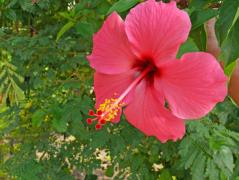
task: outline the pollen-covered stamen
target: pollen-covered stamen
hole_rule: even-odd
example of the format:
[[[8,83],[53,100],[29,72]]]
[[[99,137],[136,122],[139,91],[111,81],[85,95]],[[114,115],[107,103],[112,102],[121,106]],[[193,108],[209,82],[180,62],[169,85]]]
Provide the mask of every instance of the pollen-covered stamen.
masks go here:
[[[90,124],[94,121],[98,121],[95,127],[98,130],[102,128],[102,125],[106,124],[106,122],[111,122],[116,119],[117,116],[120,115],[122,108],[122,107],[126,105],[123,101],[130,91],[151,71],[152,71],[152,67],[150,66],[149,66],[145,68],[141,73],[129,86],[118,98],[113,97],[108,99],[105,99],[103,103],[99,105],[98,110],[97,108],[96,113],[92,110],[90,110],[88,114],[91,116],[94,116],[94,118],[87,119],[87,123]]]
[[[118,102],[118,99],[116,98],[113,98],[109,99],[105,99],[104,103],[100,104],[98,110],[97,108],[97,113],[100,112],[102,112],[100,116],[100,117],[106,121],[110,121],[114,120],[121,110],[122,107],[124,103]]]
[[[96,114],[93,110],[89,110],[88,114],[91,116],[93,116],[93,118],[88,118],[87,120],[87,124],[89,124],[89,125],[93,123],[93,121],[97,121],[97,123],[95,126],[96,129],[101,129],[104,124],[105,126],[106,122],[109,122],[115,119],[119,114],[124,103],[119,102],[117,98],[112,98],[110,99],[105,99],[104,103],[100,104],[98,109],[96,110]]]

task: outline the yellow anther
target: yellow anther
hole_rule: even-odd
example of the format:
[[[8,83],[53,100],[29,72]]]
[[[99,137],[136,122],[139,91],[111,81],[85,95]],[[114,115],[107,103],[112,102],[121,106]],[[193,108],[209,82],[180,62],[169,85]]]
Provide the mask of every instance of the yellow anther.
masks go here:
[[[105,99],[104,103],[100,104],[98,110],[97,108],[97,112],[102,112],[102,118],[106,120],[106,121],[110,121],[116,118],[116,117],[120,111],[122,106],[123,106],[123,103],[120,102],[119,103],[117,98],[112,98],[108,99]]]

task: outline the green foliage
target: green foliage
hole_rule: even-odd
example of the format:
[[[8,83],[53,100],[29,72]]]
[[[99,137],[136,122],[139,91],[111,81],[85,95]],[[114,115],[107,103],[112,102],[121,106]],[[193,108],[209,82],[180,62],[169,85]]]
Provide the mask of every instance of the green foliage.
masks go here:
[[[195,29],[190,32],[190,36],[196,44],[200,51],[206,51],[206,33],[204,27],[204,25],[203,25],[199,26],[199,27]]]
[[[204,24],[206,21],[214,17],[218,14],[217,10],[207,9],[205,10],[198,10],[194,11],[191,13],[192,29],[196,29],[197,28]]]
[[[192,38],[188,38],[188,40],[180,46],[180,48],[177,55],[177,58],[179,58],[184,54],[188,52],[198,52],[199,50],[197,46],[193,40]]]
[[[222,5],[222,6],[219,11],[219,16],[218,21],[217,21],[215,26],[216,30],[216,33],[218,40],[220,43],[221,44],[225,38],[226,38],[235,18],[238,9],[239,3],[239,1],[237,0],[225,0]]]
[[[237,152],[239,147],[238,134],[227,130],[224,126],[216,125],[211,123],[206,125],[202,124],[210,122],[210,119],[205,118],[205,119],[197,125],[195,122],[189,124],[188,128],[192,131],[188,136],[184,138],[179,148],[180,150],[179,152],[182,157],[182,165],[186,169],[190,169],[192,175],[192,179],[201,179],[202,177],[214,180],[215,179],[219,179],[220,176],[230,177],[232,175],[234,167],[233,153]],[[238,158],[236,154],[235,153],[235,157]]]
[[[234,61],[239,57],[239,43],[237,37],[239,37],[239,18],[238,18],[235,23],[228,35],[228,38],[223,42],[222,47],[222,57],[220,58],[224,59],[225,63],[228,64],[229,64]]]
[[[15,65],[11,64],[11,56],[7,51],[3,50],[1,52],[1,59],[0,66],[1,70],[0,79],[0,89],[1,95],[3,99],[3,102],[14,102],[18,104],[19,104],[19,101],[24,99],[24,94],[22,90],[19,86],[19,84],[23,83],[23,77],[19,74],[17,72],[17,68]]]
[[[128,10],[134,6],[141,1],[139,0],[120,0],[114,4],[113,5],[108,11],[107,14],[109,14],[113,12],[114,11],[118,12],[119,13],[123,12],[127,10]]]
[[[0,179],[80,179],[82,173],[86,175],[85,179],[96,179],[95,170],[100,168],[105,170],[105,175],[114,179],[158,179],[162,180],[175,179],[208,179],[212,180],[225,179],[237,179],[239,170],[238,150],[239,144],[239,110],[227,99],[216,107],[208,116],[198,121],[191,121],[187,123],[187,131],[185,136],[181,141],[162,144],[153,137],[147,137],[133,127],[122,117],[120,123],[112,125],[108,124],[100,131],[96,131],[94,127],[87,125],[85,121],[88,117],[88,110],[94,107],[94,96],[92,92],[93,78],[93,72],[86,59],[92,48],[92,36],[99,29],[107,15],[114,11],[125,14],[140,1],[136,0],[90,0],[61,0],[39,0],[35,3],[31,0],[0,0],[1,17],[0,44]],[[224,57],[227,63],[233,62],[226,67],[226,71],[229,77],[234,66],[233,61],[238,57],[238,21],[236,13],[236,1],[226,0],[222,1],[210,0],[190,0],[188,9],[193,27],[190,33],[190,38],[179,48],[178,59],[185,53],[206,50],[206,36],[203,24],[210,18],[218,15],[217,34],[222,44]],[[219,4],[218,9],[211,10],[213,4]]]

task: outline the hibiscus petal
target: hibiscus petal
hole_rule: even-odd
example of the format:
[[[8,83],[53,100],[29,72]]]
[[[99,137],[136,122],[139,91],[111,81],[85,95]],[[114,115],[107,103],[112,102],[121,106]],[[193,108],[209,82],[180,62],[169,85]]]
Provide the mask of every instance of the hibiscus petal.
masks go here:
[[[135,57],[132,53],[130,49],[129,43],[125,32],[124,23],[120,16],[116,13],[112,13],[107,19],[104,23],[102,27],[99,32],[94,35],[93,41],[94,47],[93,45],[93,50],[91,55],[87,57],[89,61],[92,68],[96,69],[96,71],[107,74],[115,74],[124,72],[130,69],[134,63]]]
[[[149,136],[156,136],[161,142],[165,142],[168,140],[172,140],[176,141],[177,139],[181,139],[185,133],[184,121],[172,115],[172,113],[164,107],[163,96],[160,96],[160,93],[155,90],[152,85],[146,85],[146,82],[141,82],[139,86],[136,88],[135,95],[136,98],[133,99],[126,108],[125,111],[126,119],[134,126],[140,130],[144,133]]]
[[[171,110],[174,115],[180,118],[187,119],[192,119],[199,118],[207,114],[211,110],[212,110],[216,103],[223,101],[227,93],[226,83],[227,79],[222,69],[219,64],[213,56],[208,53],[199,52],[197,53],[188,53],[183,56],[180,60],[175,60],[168,64],[161,67],[159,76],[155,80],[155,87],[162,90],[166,99],[168,102]]]
[[[98,108],[100,104],[104,103],[105,99],[118,98],[127,88],[133,81],[135,78],[135,73],[137,73],[133,70],[131,70],[129,71],[121,74],[111,75],[99,73],[96,72],[94,76],[94,89],[96,97],[96,108]],[[123,99],[123,103],[127,103],[126,104],[132,99],[133,94],[133,90]],[[120,112],[117,117],[114,121],[115,122],[119,121],[121,112]]]
[[[135,53],[140,58],[150,58],[154,60],[156,65],[159,65],[168,61],[175,58],[179,47],[187,38],[191,27],[191,23],[188,15],[185,11],[179,10],[176,6],[176,2],[165,3],[161,2],[155,2],[155,0],[149,0],[144,3],[138,5],[132,9],[126,18],[125,23],[126,33],[130,42]]]

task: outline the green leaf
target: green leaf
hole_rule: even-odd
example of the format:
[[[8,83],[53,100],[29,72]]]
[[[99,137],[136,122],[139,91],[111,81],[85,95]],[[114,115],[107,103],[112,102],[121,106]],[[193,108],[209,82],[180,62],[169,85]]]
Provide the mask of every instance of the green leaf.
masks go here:
[[[184,53],[191,52],[195,52],[199,51],[198,47],[197,46],[192,38],[188,38],[188,40],[180,46],[180,48],[177,54],[177,58],[180,58]]]
[[[225,74],[229,77],[231,76],[234,69],[236,67],[237,61],[235,61],[231,63],[227,66],[226,67],[224,70]]]
[[[140,155],[132,155],[131,163],[131,167],[133,172],[137,171],[140,167],[140,165],[141,167],[144,161],[144,157]]]
[[[112,154],[116,154],[116,155],[123,151],[124,146],[122,145],[126,143],[125,142],[122,136],[114,135],[116,136],[112,136],[111,139],[112,143],[110,144],[115,148],[113,149],[112,150]]]
[[[164,169],[163,169],[160,175],[159,180],[172,180],[172,176],[169,171],[170,170]]]
[[[110,168],[109,166],[105,172],[105,175],[109,177],[112,177],[114,173],[114,166],[110,166]]]
[[[59,132],[61,133],[66,131],[67,129],[67,122],[63,119],[56,119],[56,118],[52,120],[52,124],[53,128],[54,128]]]
[[[74,20],[73,17],[73,13],[69,13],[68,11],[63,11],[65,12],[59,12],[58,14],[62,17],[69,20],[69,21],[73,21]]]
[[[71,21],[69,22],[63,26],[57,34],[56,42],[57,41],[64,35],[65,31],[66,32],[74,26],[75,24],[75,23]]]
[[[52,127],[56,129],[59,132],[65,132],[67,130],[67,126],[68,116],[66,114],[62,114],[64,113],[63,110],[59,107],[55,105],[54,105],[50,111],[52,114],[53,119],[52,122]]]
[[[106,131],[101,130],[101,131],[96,132],[93,134],[92,135],[92,141],[89,143],[90,147],[94,148],[98,148],[104,146],[106,144],[110,137],[108,132]]]
[[[18,1],[19,0],[11,0],[7,6],[7,8],[10,8],[14,6]]]
[[[233,172],[234,165],[233,162],[233,156],[232,152],[229,147],[224,146],[220,152],[219,155],[221,157],[223,164],[224,162],[225,167],[226,167],[231,171],[229,172]]]
[[[189,8],[192,9],[202,9],[208,4],[210,0],[192,0],[190,3]]]
[[[37,110],[32,116],[32,125],[36,127],[42,126],[41,125],[41,124],[43,121],[46,114],[43,110]]]
[[[218,13],[218,11],[216,10],[208,9],[206,10],[201,10],[195,11],[192,13],[190,17],[192,22],[192,30],[197,28],[202,25],[207,21],[213,17],[215,17]]]
[[[31,0],[22,0],[18,1],[22,9],[27,12],[34,12],[35,9],[33,4]]]
[[[16,21],[17,17],[17,16],[14,10],[10,9],[7,9],[4,13],[5,16],[9,19],[13,21]]]
[[[190,149],[190,151],[191,153],[187,155],[189,155],[185,164],[185,169],[188,169],[190,166],[191,168],[191,166],[195,160],[196,160],[199,153],[197,149]]]
[[[80,22],[78,23],[77,23],[75,27],[77,32],[83,37],[87,38],[91,36],[93,36],[91,35],[95,32],[94,31],[92,24],[85,22]]]
[[[45,9],[49,8],[50,2],[50,0],[45,0],[43,1],[38,1],[37,4],[39,8],[44,9]]]
[[[232,28],[226,40],[223,42],[222,47],[222,52],[220,56],[220,60],[221,58],[225,63],[225,65],[227,65],[235,61],[239,56],[239,17]]]
[[[239,4],[239,1],[235,0],[224,0],[222,6],[219,10],[219,17],[217,21],[216,20],[215,29],[217,37],[218,40],[221,45],[223,41],[227,36],[229,31],[233,23],[233,21],[237,12]]]
[[[13,89],[12,90],[12,94],[13,92],[12,97],[13,95],[13,99],[17,104],[21,103],[19,102],[25,98],[24,92],[23,91],[13,79],[11,79],[11,84]]]
[[[190,32],[190,36],[196,44],[200,51],[206,51],[206,33],[203,25],[201,25],[201,26],[195,29]]]
[[[218,180],[219,178],[219,172],[217,168],[215,163],[212,161],[214,160],[208,159],[207,164],[206,170],[206,174],[205,174],[208,178],[209,176],[209,180]]]
[[[101,2],[96,10],[97,14],[105,16],[103,15],[107,14],[108,11],[112,5],[110,1],[99,1]]]
[[[141,1],[139,0],[120,0],[117,2],[108,10],[107,15],[113,12],[113,11],[117,11],[119,13],[123,12],[128,10],[134,6]]]
[[[223,174],[228,177],[232,175],[233,169],[234,168],[233,157],[232,152],[229,147],[224,146],[220,151],[215,154],[214,155],[213,159],[217,166],[221,169]]]
[[[97,176],[92,174],[88,174],[85,176],[85,180],[97,180]]]
[[[231,179],[239,180],[238,171],[239,173],[239,159],[237,159],[235,165],[234,173],[232,174]]]
[[[192,169],[192,179],[195,180],[199,180],[203,179],[204,176],[204,172],[206,163],[206,158],[202,152],[197,156],[197,157],[193,164]]]

